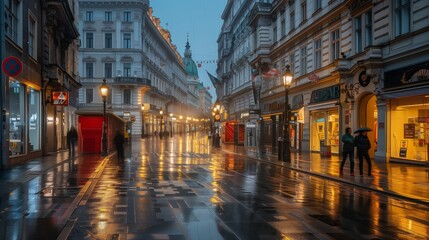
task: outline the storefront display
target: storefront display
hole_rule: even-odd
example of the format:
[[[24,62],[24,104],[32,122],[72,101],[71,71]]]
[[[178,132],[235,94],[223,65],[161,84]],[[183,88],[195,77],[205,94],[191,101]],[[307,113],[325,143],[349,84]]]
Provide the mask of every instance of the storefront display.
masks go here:
[[[429,144],[429,97],[423,96],[415,96],[413,97],[392,99],[391,124],[391,157],[396,158],[420,161],[428,161]]]
[[[18,81],[12,80],[9,83],[9,93],[10,91],[9,100],[9,115],[10,113],[9,122],[9,155],[13,156],[25,154],[25,141],[26,143],[25,134],[25,88]]]
[[[29,149],[30,153],[32,151],[41,150],[40,140],[41,132],[40,124],[41,114],[40,116],[41,111],[40,106],[41,106],[40,101],[40,96],[41,96],[40,92],[30,88],[29,95],[29,99],[28,104],[29,102],[29,115],[28,113],[29,118],[29,122],[28,126],[29,130]]]
[[[321,148],[328,146],[330,147],[330,152],[338,154],[339,152],[339,119],[337,110],[331,110],[327,111],[319,111],[311,113],[311,128],[310,132],[311,136],[311,151],[321,151]]]

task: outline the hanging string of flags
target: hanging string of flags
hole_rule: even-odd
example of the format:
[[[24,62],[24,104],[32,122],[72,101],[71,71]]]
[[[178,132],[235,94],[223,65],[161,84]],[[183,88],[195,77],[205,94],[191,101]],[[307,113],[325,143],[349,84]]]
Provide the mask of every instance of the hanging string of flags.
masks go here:
[[[195,61],[195,62],[199,68],[202,67],[203,64],[217,64],[218,62],[218,60],[202,60],[200,61]]]

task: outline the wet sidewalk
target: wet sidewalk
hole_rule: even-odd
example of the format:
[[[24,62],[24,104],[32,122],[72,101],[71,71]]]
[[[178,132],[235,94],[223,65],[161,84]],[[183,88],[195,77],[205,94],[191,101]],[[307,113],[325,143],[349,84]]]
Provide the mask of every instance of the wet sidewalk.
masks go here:
[[[367,176],[367,166],[364,160],[364,177],[359,176],[359,161],[355,156],[354,177],[350,175],[350,162],[348,158],[344,168],[342,177],[339,172],[341,159],[337,154],[330,157],[321,157],[319,153],[291,153],[291,163],[278,161],[277,154],[266,153],[260,154],[255,147],[247,147],[222,144],[220,150],[232,153],[232,152],[286,167],[301,172],[332,180],[349,184],[385,194],[405,200],[429,205],[429,167],[398,163],[381,163],[372,161],[372,177]]]

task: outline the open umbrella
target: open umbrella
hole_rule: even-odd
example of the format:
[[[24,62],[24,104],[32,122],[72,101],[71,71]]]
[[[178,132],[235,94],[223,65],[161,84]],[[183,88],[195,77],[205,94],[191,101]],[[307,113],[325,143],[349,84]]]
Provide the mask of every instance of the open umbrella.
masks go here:
[[[362,128],[358,128],[358,129],[354,131],[354,133],[358,133],[366,131],[372,131],[372,129],[367,127],[360,127]]]

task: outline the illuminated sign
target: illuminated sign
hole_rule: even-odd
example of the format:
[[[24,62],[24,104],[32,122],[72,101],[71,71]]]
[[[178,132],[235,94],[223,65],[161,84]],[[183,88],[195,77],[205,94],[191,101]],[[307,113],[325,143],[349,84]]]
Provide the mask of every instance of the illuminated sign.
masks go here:
[[[61,91],[55,92],[56,91],[52,92],[52,105],[55,105],[68,106],[69,102],[69,92],[67,91]]]

